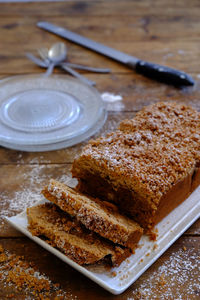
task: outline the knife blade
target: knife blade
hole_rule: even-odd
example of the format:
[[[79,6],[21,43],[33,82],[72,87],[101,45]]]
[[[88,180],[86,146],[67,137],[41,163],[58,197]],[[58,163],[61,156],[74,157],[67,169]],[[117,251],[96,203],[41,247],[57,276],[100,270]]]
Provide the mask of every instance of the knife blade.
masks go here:
[[[178,86],[192,86],[195,82],[192,77],[188,74],[182,71],[176,69],[150,62],[144,61],[138,58],[107,46],[92,40],[73,32],[61,27],[48,22],[41,21],[37,23],[38,27],[62,37],[96,52],[103,55],[115,60],[131,68],[135,69],[135,71],[145,76],[159,81]]]

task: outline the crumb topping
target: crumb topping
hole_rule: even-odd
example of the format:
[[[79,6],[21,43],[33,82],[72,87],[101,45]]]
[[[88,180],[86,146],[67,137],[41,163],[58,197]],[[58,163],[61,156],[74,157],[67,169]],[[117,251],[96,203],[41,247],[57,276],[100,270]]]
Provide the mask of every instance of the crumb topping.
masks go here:
[[[169,190],[172,185],[181,180],[195,168],[200,163],[200,113],[187,106],[174,103],[163,103],[161,102],[144,108],[142,111],[138,112],[135,118],[130,120],[124,120],[120,125],[118,130],[96,140],[91,141],[83,150],[81,157],[78,159],[76,167],[78,170],[78,163],[84,160],[85,162],[84,168],[90,168],[92,163],[94,172],[98,171],[103,177],[115,184],[127,187],[142,196],[156,204],[159,203],[160,198]]]

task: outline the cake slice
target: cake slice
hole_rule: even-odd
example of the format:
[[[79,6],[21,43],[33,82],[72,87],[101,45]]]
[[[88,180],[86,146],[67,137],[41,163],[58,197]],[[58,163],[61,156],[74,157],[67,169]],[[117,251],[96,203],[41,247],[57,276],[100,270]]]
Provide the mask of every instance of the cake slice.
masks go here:
[[[48,185],[42,192],[45,197],[50,201],[54,203],[59,206],[62,210],[75,217],[79,221],[84,224],[86,228],[97,233],[103,237],[108,239],[115,243],[134,250],[143,232],[142,228],[135,222],[129,218],[119,214],[115,205],[107,205],[103,202],[98,199],[91,198],[86,196],[67,186],[55,180],[51,179]]]
[[[71,259],[80,265],[87,264],[92,264],[102,260],[107,257],[111,257],[111,261],[114,266],[119,265],[125,258],[131,255],[130,249],[124,249],[105,240],[96,235],[85,228],[78,222],[62,211],[55,205],[51,203],[46,203],[28,208],[27,209],[27,214],[29,226],[28,227],[29,231],[31,231],[33,235],[40,236],[42,235],[46,237],[50,240],[51,244],[59,249]]]
[[[132,120],[124,120],[116,131],[109,133],[106,137],[102,137],[92,141],[84,148],[79,158],[74,161],[72,169],[72,175],[78,179],[78,188],[81,192],[115,203],[122,210],[129,215],[146,230],[150,229],[171,211],[190,195],[190,193],[200,184],[200,113],[189,107],[181,104],[160,102],[144,108]]]

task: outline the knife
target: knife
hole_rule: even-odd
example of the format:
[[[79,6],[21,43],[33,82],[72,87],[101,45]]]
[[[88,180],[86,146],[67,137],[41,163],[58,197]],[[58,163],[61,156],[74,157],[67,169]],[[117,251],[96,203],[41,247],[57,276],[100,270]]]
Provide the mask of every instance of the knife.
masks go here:
[[[135,69],[135,71],[145,76],[168,84],[172,84],[178,86],[192,86],[195,82],[191,76],[186,73],[182,71],[150,62],[144,61],[138,58],[122,52],[94,41],[61,27],[55,25],[51,23],[41,21],[37,23],[38,27],[60,36],[82,46],[115,60],[131,68]]]

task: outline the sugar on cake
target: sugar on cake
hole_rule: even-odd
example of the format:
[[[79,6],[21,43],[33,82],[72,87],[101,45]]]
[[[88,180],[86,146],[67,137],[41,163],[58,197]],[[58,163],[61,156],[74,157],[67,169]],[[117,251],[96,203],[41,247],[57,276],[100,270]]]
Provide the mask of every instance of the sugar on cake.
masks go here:
[[[103,202],[98,199],[86,196],[78,192],[64,184],[52,179],[42,192],[46,199],[56,204],[62,210],[74,217],[80,222],[88,229],[97,233],[101,236],[115,243],[134,250],[143,232],[142,228],[135,222],[129,218],[120,214],[117,210],[117,207],[114,205],[107,205],[110,203]]]
[[[90,141],[84,148],[79,158],[74,161],[72,169],[72,175],[78,179],[78,189],[82,192],[116,204],[120,210],[128,214],[146,230],[153,227],[157,223],[172,210],[188,197],[191,192],[200,184],[200,113],[189,107],[181,104],[160,102],[144,108],[136,114],[135,118],[122,121],[117,130],[95,140]]]
[[[28,228],[31,233],[36,236],[43,236],[47,238],[51,245],[57,248],[71,259],[80,265],[87,264],[92,264],[101,261],[106,258],[110,259],[110,263],[114,266],[118,266],[123,260],[131,255],[131,252],[129,248],[120,247],[120,245],[116,245],[108,240],[102,238],[93,232],[88,230],[79,222],[74,218],[59,209],[59,207],[52,203],[45,203],[28,208],[27,207]]]

